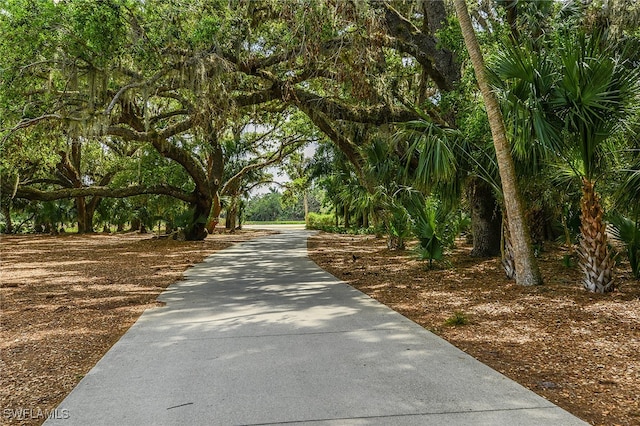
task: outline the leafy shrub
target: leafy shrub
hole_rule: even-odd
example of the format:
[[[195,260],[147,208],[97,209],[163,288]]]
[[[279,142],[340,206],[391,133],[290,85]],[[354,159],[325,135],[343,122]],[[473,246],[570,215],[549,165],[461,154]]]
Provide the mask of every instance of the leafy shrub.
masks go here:
[[[469,217],[459,212],[451,212],[444,208],[441,202],[434,198],[430,197],[420,206],[415,206],[411,210],[414,235],[419,239],[419,244],[416,248],[416,252],[421,260],[428,260],[431,268],[433,260],[443,260],[445,249],[453,247],[455,239],[460,233],[462,229],[468,228],[470,221]]]
[[[405,250],[405,242],[411,235],[410,217],[406,209],[400,205],[391,205],[391,213],[387,222],[389,239],[388,240],[388,247],[391,249]]]
[[[435,211],[430,210],[416,218],[414,226],[414,231],[416,236],[419,240],[419,245],[416,250],[421,260],[429,260],[429,265],[431,268],[433,260],[440,260],[443,258],[444,248],[443,242],[436,232],[437,224],[436,222]]]
[[[610,216],[611,231],[613,236],[625,245],[628,257],[634,277],[640,278],[640,230],[638,220],[634,221],[618,213],[617,213]]]
[[[456,311],[452,316],[445,321],[445,325],[450,326],[461,326],[466,325],[469,323],[469,319],[465,313],[458,311]]]
[[[563,257],[562,262],[563,266],[567,268],[571,268],[573,265],[572,255],[568,254],[565,254]]]
[[[308,224],[307,229],[322,230],[329,232],[333,232],[327,230],[335,228],[335,214],[322,214],[310,212],[308,215]]]
[[[376,233],[376,229],[373,227],[364,228],[362,227],[356,227],[354,228],[349,228],[348,232],[349,234],[358,235],[371,235]]]

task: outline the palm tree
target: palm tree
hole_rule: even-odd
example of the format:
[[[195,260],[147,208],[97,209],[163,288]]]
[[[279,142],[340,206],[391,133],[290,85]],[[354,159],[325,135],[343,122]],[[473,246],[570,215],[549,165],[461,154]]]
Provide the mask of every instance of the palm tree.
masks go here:
[[[614,48],[599,32],[589,36],[583,33],[576,36],[565,34],[559,38],[561,44],[544,52],[533,53],[530,49],[509,47],[498,57],[494,70],[504,92],[504,108],[508,115],[512,130],[523,152],[531,151],[536,146],[543,146],[577,175],[582,181],[580,242],[578,251],[585,289],[596,292],[608,292],[614,289],[613,267],[614,263],[608,244],[602,204],[595,187],[613,154],[610,149],[610,139],[626,126],[630,113],[630,103],[639,88],[638,72],[628,62],[616,57]]]
[[[581,238],[578,250],[584,275],[583,284],[588,291],[603,293],[613,291],[615,287],[613,268],[615,263],[609,248],[603,209],[600,197],[595,187],[602,174],[607,171],[613,148],[610,142],[615,135],[624,132],[629,120],[633,102],[637,103],[637,94],[640,87],[640,75],[633,65],[612,55],[613,48],[598,33],[588,38],[582,34],[575,44],[567,47],[562,52],[563,77],[558,86],[557,95],[553,100],[559,116],[566,121],[569,140],[581,163],[582,192],[581,207]]]
[[[470,55],[478,83],[484,99],[492,134],[502,184],[505,208],[507,213],[516,271],[516,283],[523,285],[536,285],[542,283],[542,279],[532,247],[528,228],[525,221],[523,206],[518,188],[513,160],[511,156],[510,145],[507,139],[505,126],[499,104],[495,95],[491,90],[484,63],[484,59],[470,19],[465,0],[453,0],[456,10],[467,49]]]
[[[550,102],[556,117],[564,124],[564,133],[568,142],[567,151],[575,153],[581,159],[582,187],[581,212],[581,239],[578,251],[584,276],[583,285],[590,291],[603,293],[614,290],[613,266],[614,262],[608,246],[606,228],[603,218],[604,214],[599,194],[594,190],[602,167],[610,155],[608,141],[624,126],[630,111],[630,101],[637,95],[638,83],[638,72],[631,69],[627,63],[613,56],[605,39],[598,34],[588,37],[584,34],[561,49],[560,56],[562,66],[561,75]]]

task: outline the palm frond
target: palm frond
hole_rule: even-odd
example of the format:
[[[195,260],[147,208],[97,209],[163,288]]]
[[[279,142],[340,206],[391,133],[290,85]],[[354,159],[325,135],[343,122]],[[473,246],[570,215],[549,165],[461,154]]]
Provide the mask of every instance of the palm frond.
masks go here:
[[[414,120],[406,123],[402,129],[394,135],[394,143],[402,143],[406,146],[405,165],[405,175],[409,175],[409,170],[413,162],[417,159],[417,165],[411,174],[416,184],[421,187],[428,188],[438,183],[450,180],[455,176],[457,163],[455,154],[452,149],[452,141],[458,136],[458,132],[452,129],[444,129],[427,120]]]
[[[553,152],[559,151],[562,147],[561,129],[556,120],[552,120],[548,100],[559,77],[556,64],[545,54],[537,51],[531,45],[519,46],[508,44],[494,59],[490,65],[492,80],[500,99],[506,124],[511,135],[513,156],[534,173],[548,161]]]
[[[571,162],[564,162],[551,164],[550,167],[553,176],[550,181],[552,185],[564,191],[568,191],[572,188],[577,191],[580,186],[582,176],[584,176],[584,171],[581,162],[577,158]]]
[[[629,67],[627,62],[615,56],[606,39],[602,34],[597,33],[590,36],[581,34],[566,41],[560,50],[560,58],[563,78],[559,82],[549,103],[564,123],[564,128],[567,134],[572,135],[572,139],[579,152],[585,167],[585,175],[591,180],[600,169],[603,156],[607,156],[605,141],[614,135],[618,129],[624,128],[631,115],[631,100],[636,96],[640,81],[638,71]]]
[[[625,207],[625,210],[636,211],[640,211],[640,161],[638,161],[634,164],[632,164],[629,168],[621,170],[622,178],[622,182],[618,190],[615,195],[615,201],[617,206]]]
[[[635,221],[628,218],[617,212],[616,212],[610,216],[610,231],[613,237],[625,245],[627,249],[627,253],[633,273],[636,278],[640,278],[640,229],[637,218]]]

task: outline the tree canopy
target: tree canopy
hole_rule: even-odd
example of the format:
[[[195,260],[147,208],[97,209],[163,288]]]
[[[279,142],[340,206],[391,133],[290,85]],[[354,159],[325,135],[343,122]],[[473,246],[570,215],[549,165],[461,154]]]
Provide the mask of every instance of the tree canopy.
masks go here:
[[[234,229],[244,198],[254,187],[273,181],[269,168],[287,161],[294,180],[284,196],[301,198],[312,185],[325,188],[327,202],[346,227],[356,223],[389,235],[390,246],[402,246],[403,235],[437,229],[435,209],[471,214],[475,256],[502,254],[507,271],[515,253],[509,249],[522,230],[505,231],[515,217],[498,168],[500,155],[513,156],[516,180],[526,199],[522,209],[534,241],[578,234],[571,224],[580,209],[580,183],[559,183],[557,168],[582,170],[584,178],[597,182],[605,209],[611,208],[621,192],[627,204],[617,203],[619,214],[637,217],[637,138],[638,120],[637,75],[640,8],[632,2],[467,1],[471,23],[489,67],[492,90],[497,94],[510,148],[496,156],[480,91],[455,10],[448,1],[286,2],[271,0],[246,1],[12,0],[0,4],[0,169],[5,230],[12,231],[11,215],[29,220],[29,206],[64,206],[65,214],[38,215],[41,224],[61,222],[73,214],[81,232],[91,232],[100,222],[121,223],[160,219],[172,227],[182,227],[188,239],[203,239],[224,213]],[[310,142],[320,147],[305,167],[294,156]],[[557,185],[573,185],[570,192]],[[625,81],[624,89],[612,84]]]

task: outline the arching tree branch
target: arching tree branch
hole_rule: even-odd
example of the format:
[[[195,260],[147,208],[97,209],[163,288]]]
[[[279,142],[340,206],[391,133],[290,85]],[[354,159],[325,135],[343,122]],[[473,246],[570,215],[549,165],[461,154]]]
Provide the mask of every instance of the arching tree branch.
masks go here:
[[[460,69],[454,53],[448,49],[439,47],[438,41],[434,35],[421,31],[387,2],[376,4],[383,10],[388,33],[393,39],[395,48],[414,57],[425,69],[439,88],[445,91],[451,91],[454,85],[460,78]],[[442,0],[434,0],[436,4]]]
[[[139,195],[149,194],[166,195],[190,203],[195,202],[196,198],[193,194],[188,194],[179,188],[167,185],[161,185],[147,186],[135,185],[122,188],[113,188],[102,186],[98,186],[75,188],[67,188],[45,191],[25,186],[19,187],[16,192],[15,198],[20,198],[37,201],[51,201],[68,198],[91,196],[95,196],[113,198],[124,198]]]

